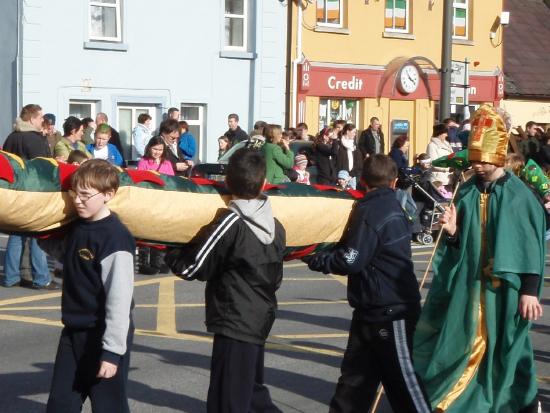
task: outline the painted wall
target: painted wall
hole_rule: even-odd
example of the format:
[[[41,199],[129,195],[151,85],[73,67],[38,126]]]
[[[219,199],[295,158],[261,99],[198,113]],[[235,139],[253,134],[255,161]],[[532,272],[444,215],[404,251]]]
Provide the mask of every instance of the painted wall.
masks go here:
[[[384,37],[384,23],[385,1],[371,1],[366,4],[362,1],[344,0],[347,11],[344,16],[344,25],[350,34],[316,32],[315,3],[308,5],[303,14],[303,53],[309,61],[378,65],[386,65],[394,58],[400,56],[423,56],[430,59],[439,66],[441,59],[443,8],[444,1],[436,0],[430,10],[429,1],[410,1],[412,9],[411,35],[409,39]],[[493,71],[497,66],[502,67],[502,48],[499,37],[501,32],[497,32],[497,38],[490,40],[489,29],[502,11],[502,0],[472,0],[472,10],[470,22],[470,41],[455,41],[453,45],[453,60],[463,60],[467,57],[472,61],[478,61],[477,71]],[[293,18],[293,45],[296,41],[296,7],[294,7]]]
[[[550,127],[550,101],[538,101],[506,99],[502,101],[501,106],[510,113],[512,120],[514,126],[521,125],[524,129],[526,123],[530,121],[534,121],[538,123],[547,124],[547,127]]]
[[[0,108],[3,108],[0,112],[0,146],[7,135],[11,132],[12,128],[13,122],[18,113],[17,104],[17,90],[16,86],[17,78],[17,37],[18,25],[17,10],[18,0],[4,0],[2,3],[2,13],[0,13],[0,39],[2,39],[2,51],[0,54]]]
[[[250,1],[249,30],[250,35],[247,53],[229,53],[222,57],[224,26],[224,0],[197,1],[193,0],[159,0],[155,2],[123,1],[123,50],[100,50],[84,47],[87,40],[88,2],[69,0],[24,0],[23,81],[22,89],[23,103],[40,103],[46,112],[53,112],[62,120],[68,115],[69,99],[98,100],[98,110],[108,113],[112,126],[117,127],[117,103],[146,103],[158,106],[157,121],[170,106],[179,107],[181,103],[206,104],[206,143],[201,152],[201,159],[211,161],[217,159],[217,138],[227,130],[227,114],[239,113],[241,128],[251,130],[254,121],[261,118],[271,122],[283,122],[285,96],[286,20],[287,8],[276,0],[258,2]]]
[[[407,96],[397,93],[382,93],[379,101],[375,98],[379,85],[388,64],[398,57],[427,57],[439,68],[441,61],[443,8],[444,1],[436,0],[430,8],[431,1],[410,0],[411,10],[410,32],[406,34],[388,33],[384,31],[385,1],[365,1],[344,0],[344,27],[335,29],[316,26],[316,4],[303,1],[304,8],[302,26],[302,53],[312,68],[309,78],[311,82],[306,93],[300,86],[303,78],[298,77],[298,93],[308,95],[305,99],[305,119],[311,133],[318,130],[319,96],[345,96],[338,94],[315,91],[327,88],[318,83],[320,71],[327,71],[332,74],[348,71],[347,76],[337,75],[338,79],[362,79],[368,90],[348,91],[346,97],[359,100],[359,121],[357,126],[360,130],[366,128],[371,117],[375,116],[380,119],[386,139],[386,147],[390,147],[390,124],[392,120],[408,120],[410,127],[411,146],[410,155],[425,152],[431,135],[439,92],[439,82],[436,71],[429,71],[433,101],[427,98],[428,94],[423,85],[415,92]],[[470,91],[470,103],[479,102],[495,95],[497,87],[497,75],[502,65],[502,47],[501,42],[502,28],[498,25],[495,39],[490,39],[489,31],[502,9],[502,0],[471,0],[468,40],[454,40],[452,48],[452,56],[454,60],[470,59],[470,74],[475,80],[476,88]],[[293,2],[292,25],[292,60],[296,56],[298,1]],[[384,89],[391,89],[394,81],[391,77]]]

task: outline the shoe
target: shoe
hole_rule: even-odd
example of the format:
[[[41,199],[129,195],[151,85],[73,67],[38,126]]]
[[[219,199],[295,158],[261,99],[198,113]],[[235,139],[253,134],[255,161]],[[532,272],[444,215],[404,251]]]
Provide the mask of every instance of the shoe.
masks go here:
[[[53,275],[58,278],[62,279],[63,277],[63,270],[61,268],[57,268],[53,270]]]
[[[5,288],[10,288],[19,286],[22,284],[19,282],[17,282],[11,285],[7,285],[3,283],[1,284],[0,285]]]
[[[152,267],[147,265],[141,265],[143,266],[138,266],[138,273],[144,275],[154,275],[159,273],[158,269]]]
[[[61,285],[56,282],[52,280],[48,284],[44,285],[40,285],[32,284],[31,288],[37,290],[59,290],[61,287]]]
[[[21,278],[20,282],[17,284],[20,285],[22,287],[28,288],[32,288],[33,283],[32,280],[27,279],[25,278]]]

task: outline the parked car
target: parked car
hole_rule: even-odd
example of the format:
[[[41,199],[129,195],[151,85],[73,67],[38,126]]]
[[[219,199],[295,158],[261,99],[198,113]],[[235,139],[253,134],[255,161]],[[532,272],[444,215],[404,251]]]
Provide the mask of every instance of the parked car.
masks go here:
[[[251,147],[259,150],[264,142],[256,140],[253,141],[241,141],[233,146],[215,163],[203,163],[195,165],[192,170],[191,176],[196,177],[201,177],[222,182],[225,178],[227,165],[232,155],[238,150],[245,147]],[[309,162],[306,170],[310,173],[310,181],[312,184],[316,182],[317,172],[316,166],[312,163],[313,159],[313,142],[300,140],[296,140],[291,142],[290,143],[290,148],[295,155],[300,154],[305,154],[308,158]]]

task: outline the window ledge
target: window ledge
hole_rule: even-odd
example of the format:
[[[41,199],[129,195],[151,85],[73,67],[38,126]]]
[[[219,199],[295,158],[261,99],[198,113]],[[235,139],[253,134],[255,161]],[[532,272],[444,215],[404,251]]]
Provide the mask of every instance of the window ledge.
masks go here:
[[[339,34],[350,35],[350,31],[348,28],[344,28],[332,27],[316,25],[314,28],[315,33],[316,32],[325,33],[332,33]]]
[[[256,53],[252,52],[239,51],[227,50],[222,50],[224,51],[220,51],[219,57],[221,58],[236,59],[251,60],[256,59],[257,55]]]
[[[415,40],[415,35],[408,33],[394,32],[384,31],[382,36],[385,38],[405,39],[406,40]]]
[[[453,44],[470,46],[474,46],[474,42],[472,40],[462,39],[453,39],[452,42]]]
[[[99,50],[119,51],[124,52],[128,51],[129,47],[126,43],[103,42],[97,41],[88,41],[84,43],[84,49]]]

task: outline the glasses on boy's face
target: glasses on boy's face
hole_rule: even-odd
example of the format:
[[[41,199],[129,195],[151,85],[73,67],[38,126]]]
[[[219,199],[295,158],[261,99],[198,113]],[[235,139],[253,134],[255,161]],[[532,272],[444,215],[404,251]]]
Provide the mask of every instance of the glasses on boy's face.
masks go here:
[[[74,200],[76,200],[77,197],[82,203],[86,204],[85,203],[95,196],[101,193],[102,192],[98,192],[96,193],[91,195],[87,195],[79,194],[72,190],[69,190],[68,193],[70,197]]]

